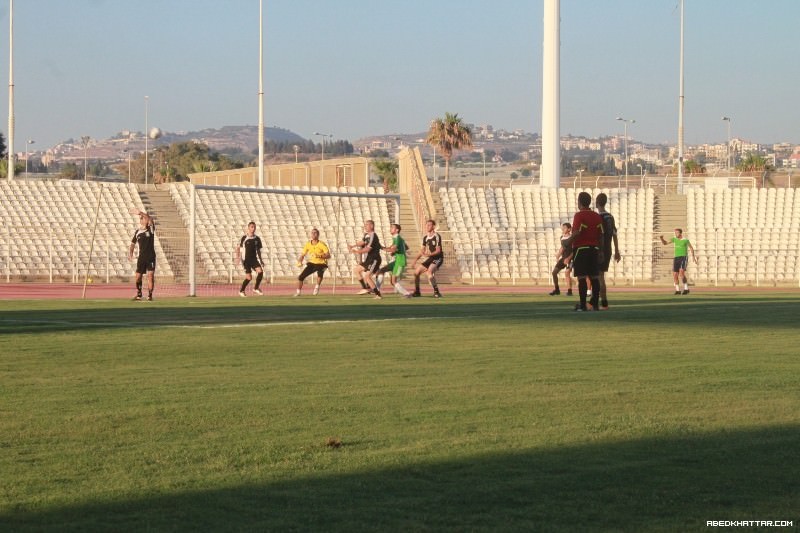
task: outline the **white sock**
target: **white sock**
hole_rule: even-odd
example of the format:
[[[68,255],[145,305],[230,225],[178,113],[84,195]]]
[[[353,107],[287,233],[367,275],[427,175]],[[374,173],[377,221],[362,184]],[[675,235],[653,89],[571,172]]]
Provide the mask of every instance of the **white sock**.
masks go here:
[[[397,292],[402,295],[406,295],[410,293],[401,285],[400,281],[397,281],[394,286],[396,291]]]
[[[380,290],[383,280],[383,274],[380,274],[376,276],[375,282],[377,290]]]
[[[296,289],[296,290],[295,294],[298,295],[300,295],[301,291],[301,289]]]
[[[680,290],[680,288],[678,284],[675,284],[675,289],[676,291]]]
[[[688,290],[688,283],[684,283],[684,290]]]

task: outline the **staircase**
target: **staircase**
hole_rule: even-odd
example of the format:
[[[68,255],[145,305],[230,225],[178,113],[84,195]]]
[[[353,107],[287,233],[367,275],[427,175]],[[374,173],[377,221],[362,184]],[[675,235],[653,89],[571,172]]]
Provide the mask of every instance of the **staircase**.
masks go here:
[[[687,201],[685,195],[674,193],[656,194],[654,201],[654,228],[656,239],[660,234],[668,241],[673,237],[675,228],[681,228],[686,232],[687,216]],[[673,245],[663,246],[658,240],[654,244],[654,265],[653,278],[655,284],[672,284]]]
[[[189,234],[169,192],[165,190],[147,190],[143,188],[138,191],[147,213],[152,216],[156,224],[156,233],[167,260],[175,276],[175,282],[188,282],[189,267],[188,263],[189,247]],[[196,261],[196,278],[203,278],[206,273],[200,261]]]

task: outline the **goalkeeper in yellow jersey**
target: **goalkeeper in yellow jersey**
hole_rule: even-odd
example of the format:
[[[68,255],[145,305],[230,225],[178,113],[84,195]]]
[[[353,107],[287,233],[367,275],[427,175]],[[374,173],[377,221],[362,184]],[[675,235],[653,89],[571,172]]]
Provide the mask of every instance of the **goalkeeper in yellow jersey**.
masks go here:
[[[329,248],[327,244],[319,239],[319,229],[313,228],[310,234],[310,240],[305,244],[303,249],[297,260],[297,267],[302,266],[303,259],[307,257],[307,261],[304,269],[298,277],[298,285],[294,296],[300,296],[305,279],[314,272],[317,276],[316,283],[313,290],[313,295],[317,295],[323,280],[324,272],[327,268],[327,261],[331,257]]]

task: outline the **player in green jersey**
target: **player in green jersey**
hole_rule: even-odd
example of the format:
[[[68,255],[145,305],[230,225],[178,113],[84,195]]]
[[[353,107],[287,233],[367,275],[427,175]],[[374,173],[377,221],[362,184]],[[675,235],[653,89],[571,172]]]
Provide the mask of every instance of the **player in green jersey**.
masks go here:
[[[404,274],[407,264],[407,244],[400,234],[401,230],[400,224],[393,223],[390,228],[390,232],[392,236],[392,244],[383,250],[392,255],[392,261],[380,270],[376,281],[380,289],[385,274],[390,272],[390,280],[396,292],[404,297],[410,298],[412,294],[401,285],[400,280]]]
[[[683,237],[681,228],[674,229],[674,236],[669,242],[661,235],[659,237],[663,245],[674,244],[673,275],[675,291],[675,295],[683,294],[684,295],[689,294],[688,282],[687,281],[686,272],[688,265],[688,253],[690,250],[694,262],[697,263],[697,257],[694,249],[688,238]],[[680,290],[679,279],[683,284],[683,291]]]

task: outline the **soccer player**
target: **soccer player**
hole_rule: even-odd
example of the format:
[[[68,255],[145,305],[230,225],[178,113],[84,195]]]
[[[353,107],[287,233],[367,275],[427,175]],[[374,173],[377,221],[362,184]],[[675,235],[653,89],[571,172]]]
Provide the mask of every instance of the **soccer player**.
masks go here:
[[[297,266],[300,267],[304,258],[308,255],[308,259],[304,269],[298,277],[298,285],[294,296],[300,296],[303,286],[304,280],[313,273],[316,273],[317,279],[312,293],[314,296],[318,295],[319,291],[327,265],[328,259],[331,257],[328,245],[319,239],[320,234],[318,228],[313,228],[310,233],[310,240],[305,244],[303,249],[297,260]]]
[[[617,230],[613,215],[606,210],[606,206],[608,201],[608,196],[604,193],[599,193],[595,200],[595,206],[602,219],[603,225],[604,244],[603,248],[602,261],[599,268],[598,277],[600,289],[600,301],[601,309],[608,310],[607,287],[604,273],[608,272],[612,256],[612,242],[614,250],[613,258],[616,262],[620,261],[621,257],[618,246]]]
[[[411,293],[401,285],[400,280],[404,273],[407,263],[407,256],[406,258],[407,246],[405,240],[400,236],[401,228],[400,224],[394,223],[390,225],[390,232],[393,238],[392,244],[383,250],[392,255],[392,261],[380,270],[377,276],[376,281],[379,291],[385,274],[390,272],[390,279],[396,293],[397,293],[407,298],[411,297]]]
[[[257,274],[253,292],[258,295],[264,294],[260,289],[260,285],[263,278],[263,262],[261,257],[262,243],[260,237],[255,234],[256,228],[255,222],[251,221],[247,227],[247,233],[241,237],[237,248],[234,252],[237,262],[241,262],[245,271],[245,278],[242,283],[239,293],[239,297],[246,297],[245,289],[252,279],[252,271],[255,270]],[[242,248],[244,253],[242,258]]]
[[[377,300],[382,297],[372,276],[378,273],[381,262],[381,246],[379,238],[374,231],[374,220],[366,220],[363,227],[364,233],[362,239],[351,247],[351,252],[360,256],[360,263],[355,266],[355,273],[362,287],[358,294],[374,294]]]
[[[147,301],[152,301],[154,285],[154,274],[156,266],[155,241],[155,224],[152,218],[146,213],[136,208],[131,208],[130,213],[139,215],[139,226],[134,233],[130,246],[128,255],[129,261],[133,259],[134,248],[138,245],[138,255],[135,278],[136,290],[136,295],[133,300],[142,300],[142,276],[146,273],[148,284],[148,292]]]
[[[435,298],[441,298],[441,294],[435,277],[436,271],[440,268],[443,263],[444,259],[441,236],[435,231],[436,224],[434,220],[428,220],[426,223],[426,233],[423,237],[421,250],[413,262],[415,266],[415,288],[414,297],[420,297],[420,278],[422,273],[426,273],[428,278],[429,283],[433,289]],[[417,263],[421,257],[425,257],[424,261],[417,266]]]
[[[675,228],[674,233],[674,237],[669,241],[665,240],[662,234],[659,237],[663,245],[674,243],[673,275],[675,295],[685,294],[689,294],[688,281],[687,282],[686,272],[688,265],[688,255],[687,248],[691,252],[694,262],[697,263],[697,258],[693,247],[688,238],[683,237],[681,228]],[[680,290],[679,279],[683,284],[683,291]]]
[[[589,208],[593,197],[585,191],[578,194],[578,204],[579,210],[574,216],[572,224],[573,232],[570,238],[570,242],[573,250],[573,275],[578,278],[579,303],[575,307],[575,311],[587,311],[587,292],[588,288],[587,277],[590,281],[592,293],[590,304],[593,310],[598,310],[599,290],[598,272],[599,268],[599,259],[602,259],[603,240],[603,225],[601,216]]]
[[[561,270],[565,270],[565,279],[568,289],[566,295],[572,296],[572,279],[571,274],[572,248],[569,241],[572,227],[570,223],[566,222],[562,224],[561,245],[556,255],[557,262],[552,271],[552,275],[554,286],[554,290],[549,293],[549,295],[559,295],[560,291],[558,279],[558,275]]]

